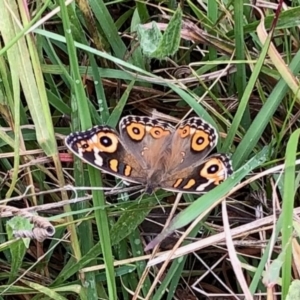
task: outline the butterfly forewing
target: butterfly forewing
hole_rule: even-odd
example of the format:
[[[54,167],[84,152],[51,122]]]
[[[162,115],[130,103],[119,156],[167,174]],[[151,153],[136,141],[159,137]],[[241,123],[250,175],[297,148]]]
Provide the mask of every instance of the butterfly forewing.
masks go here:
[[[143,176],[140,164],[125,150],[120,140],[118,133],[113,129],[111,127],[98,125],[86,131],[73,133],[66,137],[65,143],[70,150],[77,156],[87,163],[105,172],[132,182],[141,183],[144,176]]]

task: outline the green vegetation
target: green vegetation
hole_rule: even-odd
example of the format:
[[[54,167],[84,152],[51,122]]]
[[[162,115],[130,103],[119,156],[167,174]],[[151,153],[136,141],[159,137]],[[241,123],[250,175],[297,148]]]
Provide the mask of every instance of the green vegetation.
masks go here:
[[[254,7],[246,1],[180,1],[180,5],[174,1],[109,1],[96,0],[71,2],[67,7],[63,0],[26,1],[0,0],[0,287],[0,299],[213,299],[254,298],[262,293],[262,299],[275,299],[275,292],[282,299],[298,299],[299,245],[296,237],[300,234],[298,189],[300,177],[298,171],[300,93],[299,89],[300,55],[299,46],[300,0],[285,1],[291,6],[260,1]],[[99,170],[85,164],[65,151],[64,136],[102,123],[116,128],[120,118],[129,114],[154,116],[173,123],[197,114],[221,132],[217,152],[231,153],[235,173],[228,180],[204,195],[179,194],[163,191],[148,196],[122,185],[112,176],[100,176]],[[155,259],[145,248],[151,240],[149,236],[157,236],[156,241],[163,241]],[[163,240],[177,229],[179,234]]]

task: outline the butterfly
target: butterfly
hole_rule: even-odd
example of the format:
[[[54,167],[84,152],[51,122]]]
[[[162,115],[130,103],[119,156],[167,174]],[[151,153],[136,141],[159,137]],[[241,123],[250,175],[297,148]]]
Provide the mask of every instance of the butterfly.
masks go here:
[[[199,117],[192,117],[179,123],[177,128],[166,122],[145,116],[136,116],[130,115],[122,118],[119,124],[119,133],[111,127],[103,125],[98,125],[86,131],[72,133],[66,137],[65,144],[74,154],[89,164],[124,181],[142,184],[145,188],[146,193],[151,194],[158,189],[178,192],[197,193],[207,192],[228,178],[233,172],[231,160],[229,154],[215,154],[209,155],[216,145],[218,140],[218,134],[214,127]]]

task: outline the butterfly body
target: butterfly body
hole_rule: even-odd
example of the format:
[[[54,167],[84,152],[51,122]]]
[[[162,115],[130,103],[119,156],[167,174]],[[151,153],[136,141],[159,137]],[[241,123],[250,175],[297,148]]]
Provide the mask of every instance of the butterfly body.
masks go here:
[[[182,122],[176,128],[169,124],[149,117],[129,116],[120,120],[119,129],[120,133],[108,126],[98,125],[86,131],[73,133],[66,137],[65,141],[68,148],[81,159],[103,171],[130,182],[139,183],[145,186],[145,192],[150,194],[160,188],[173,191],[183,191],[191,193],[200,193],[208,191],[219,184],[232,174],[232,168],[230,158],[225,154],[216,154],[208,156],[211,151],[217,144],[218,136],[215,128],[198,117],[193,117]]]

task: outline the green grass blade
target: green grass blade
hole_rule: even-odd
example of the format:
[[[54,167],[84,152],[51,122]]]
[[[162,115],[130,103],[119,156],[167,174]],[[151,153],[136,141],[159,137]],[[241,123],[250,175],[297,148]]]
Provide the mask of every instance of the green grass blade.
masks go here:
[[[74,46],[74,42],[70,26],[69,18],[64,1],[60,0],[60,4],[61,12],[68,50],[70,60],[72,83],[72,91],[71,91],[78,101],[78,110],[83,129],[91,127],[91,120],[89,112],[89,108],[85,101],[85,95],[81,80],[78,64],[76,49]],[[107,284],[110,297],[114,299],[116,298],[116,288],[112,254],[109,233],[108,218],[105,210],[100,210],[96,215],[96,221],[104,257],[107,264],[106,265]],[[87,273],[87,279],[95,284],[90,284],[87,288],[87,294],[88,298],[93,298],[97,296],[95,277],[93,273]],[[84,242],[86,243],[84,249],[91,249],[93,245],[93,238],[91,230],[91,225],[84,227],[85,231],[85,237]],[[100,177],[97,177],[97,170],[88,165],[90,181],[93,186],[101,185]],[[95,206],[105,206],[105,201],[103,192],[97,191],[93,191],[93,200]],[[77,241],[74,245],[78,245]]]
[[[268,36],[268,39],[264,45],[264,46],[257,62],[254,68],[250,78],[243,95],[240,101],[240,104],[234,118],[230,128],[226,139],[223,145],[222,149],[228,149],[232,143],[234,139],[236,133],[247,108],[248,102],[250,98],[253,89],[255,85],[257,79],[259,75],[266,56],[271,39],[271,36]],[[240,166],[236,160],[234,160],[235,166]],[[249,146],[249,138],[247,141]]]
[[[298,146],[299,144],[300,128],[292,133],[287,145],[286,150],[285,164],[284,175],[284,190],[283,199],[282,214],[283,218],[282,227],[282,249],[285,249],[285,259],[283,263],[282,276],[282,286],[283,298],[285,298],[288,293],[289,288],[291,283],[292,259],[292,250],[293,228],[293,212],[295,197],[295,193],[299,186],[295,187],[296,173],[296,166],[295,164]]]
[[[113,50],[115,55],[119,58],[123,58],[125,54],[127,49],[125,45],[119,35],[117,29],[104,1],[100,0],[90,0],[89,3],[95,16],[97,19],[109,43]]]
[[[244,21],[244,8],[245,8],[243,0],[234,1],[234,21],[235,27],[234,25],[235,36],[236,56],[236,60],[242,61],[245,60],[245,56],[244,33],[243,29]],[[235,82],[237,87],[238,95],[239,99],[242,99],[244,92],[246,88],[246,68],[245,64],[236,64],[237,71],[235,75]],[[241,121],[241,125],[245,128],[249,128],[251,122],[250,117],[249,104],[245,108],[243,117]],[[264,57],[264,54],[261,55]],[[260,70],[260,67],[257,69]]]
[[[229,178],[224,182],[206,194],[205,194],[199,198],[187,208],[181,212],[171,221],[169,226],[160,234],[147,246],[147,250],[155,246],[156,244],[176,230],[181,228],[185,226],[191,222],[195,219],[202,213],[207,210],[217,201],[223,197],[241,180],[254,169],[261,165],[267,158],[268,154],[270,150],[269,147],[266,147],[254,157],[248,161],[245,165],[238,170]]]
[[[288,87],[285,81],[282,78],[274,88],[269,97],[267,101],[258,113],[256,117],[247,131],[244,137],[238,146],[233,156],[234,166],[240,166],[245,160],[249,155],[255,146],[256,146],[270,119],[278,107],[282,102],[282,100],[285,96],[288,90]],[[296,75],[300,70],[300,50],[295,55],[289,67],[292,72]]]

